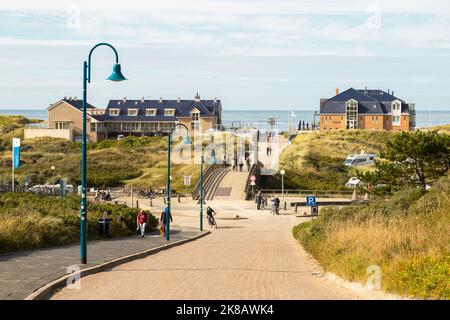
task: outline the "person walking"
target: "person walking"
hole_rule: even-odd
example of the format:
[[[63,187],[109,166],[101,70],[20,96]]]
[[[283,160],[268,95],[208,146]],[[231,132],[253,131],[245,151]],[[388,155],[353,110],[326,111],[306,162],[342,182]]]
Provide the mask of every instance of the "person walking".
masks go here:
[[[255,201],[257,205],[257,210],[261,210],[261,207],[263,203],[263,196],[260,190],[257,193]]]
[[[276,197],[272,199],[272,214],[275,215],[275,214],[278,215],[279,213],[279,209],[280,201],[278,197],[279,196],[274,196]]]
[[[138,214],[137,217],[137,229],[136,231],[140,230],[141,238],[144,238],[145,234],[145,230],[148,223],[148,217],[146,212],[141,209]]]
[[[251,170],[251,163],[250,156],[246,158],[246,162],[247,170],[249,173]]]
[[[165,236],[166,228],[165,229],[166,224],[166,220],[167,212],[169,212],[168,217],[169,215],[169,221],[172,222],[173,222],[172,216],[167,207],[161,212],[160,219],[159,227],[160,233],[161,236]]]
[[[243,170],[244,163],[243,162],[242,157],[239,162],[239,171],[242,172]]]

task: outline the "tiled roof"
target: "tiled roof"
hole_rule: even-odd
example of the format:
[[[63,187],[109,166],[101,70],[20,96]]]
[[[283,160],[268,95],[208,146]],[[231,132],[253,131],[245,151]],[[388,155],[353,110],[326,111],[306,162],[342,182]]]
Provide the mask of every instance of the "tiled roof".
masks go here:
[[[189,117],[191,116],[190,112],[195,108],[199,110],[201,117],[215,117],[218,115],[220,108],[220,100],[144,100],[139,99],[137,100],[121,99],[123,100],[110,100],[106,109],[106,113],[103,117],[103,121],[177,121],[179,117]],[[164,109],[174,109],[175,113],[174,116],[164,116]],[[109,109],[120,109],[118,116],[109,116]],[[146,109],[156,109],[156,113],[155,116],[146,116]],[[137,109],[138,111],[137,116],[128,116],[128,109]]]
[[[345,114],[346,110],[346,102],[352,99],[358,101],[358,114],[386,114],[391,113],[391,105],[392,101],[397,100],[401,101],[402,105],[402,113],[408,113],[409,109],[408,104],[392,95],[381,90],[356,90],[351,88],[327,100],[326,100],[320,112],[324,114]]]

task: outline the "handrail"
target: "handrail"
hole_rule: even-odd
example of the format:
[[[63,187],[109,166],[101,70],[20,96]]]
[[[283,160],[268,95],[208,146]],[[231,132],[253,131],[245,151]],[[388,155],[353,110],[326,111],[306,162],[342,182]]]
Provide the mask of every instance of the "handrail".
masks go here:
[[[263,163],[259,161],[258,160],[257,164],[253,164],[249,172],[245,188],[246,200],[251,200],[253,195],[252,194],[252,188],[250,178],[253,175],[255,175],[257,179],[256,180],[256,184],[259,180],[259,176],[260,168],[264,167]]]

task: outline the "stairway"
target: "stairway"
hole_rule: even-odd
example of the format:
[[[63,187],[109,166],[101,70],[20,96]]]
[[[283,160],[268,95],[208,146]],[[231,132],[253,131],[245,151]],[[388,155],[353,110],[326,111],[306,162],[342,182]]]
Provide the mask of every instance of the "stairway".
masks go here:
[[[214,200],[213,199],[218,187],[225,176],[227,175],[228,171],[224,166],[220,165],[214,165],[205,171],[203,184],[204,192],[204,199],[208,201]],[[200,195],[199,194],[199,182],[195,189],[197,191],[193,195],[193,200],[198,200]]]

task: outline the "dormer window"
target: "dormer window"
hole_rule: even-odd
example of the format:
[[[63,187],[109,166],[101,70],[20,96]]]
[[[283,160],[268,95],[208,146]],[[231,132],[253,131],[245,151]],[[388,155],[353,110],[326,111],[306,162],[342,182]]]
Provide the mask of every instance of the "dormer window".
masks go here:
[[[146,109],[146,116],[156,116],[157,110],[158,109],[154,109],[150,108],[148,109]]]
[[[128,116],[137,116],[138,114],[138,109],[130,108],[128,110]]]
[[[199,121],[200,117],[200,114],[197,110],[196,112],[192,112],[191,115],[191,117],[192,121]]]
[[[165,109],[164,111],[164,115],[167,116],[174,116],[175,114],[175,109]]]
[[[112,116],[119,116],[120,112],[120,109],[109,109],[109,115]]]

